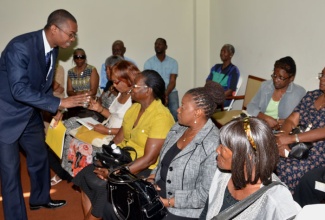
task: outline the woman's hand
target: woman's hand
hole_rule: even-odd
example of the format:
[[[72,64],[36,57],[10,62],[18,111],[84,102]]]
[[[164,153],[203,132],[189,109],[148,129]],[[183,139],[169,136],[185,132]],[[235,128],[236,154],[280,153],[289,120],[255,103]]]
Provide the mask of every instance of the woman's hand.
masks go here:
[[[95,170],[93,171],[96,175],[97,174],[98,177],[103,180],[107,180],[109,172],[108,169],[104,168],[95,168]]]
[[[108,128],[101,124],[98,124],[94,125],[90,124],[93,128],[93,130],[102,134],[107,135],[108,133]]]
[[[90,100],[90,104],[88,108],[88,109],[98,112],[99,112],[103,109],[101,108],[105,108],[101,105],[101,103],[96,100],[98,99],[92,99]]]
[[[279,151],[279,155],[282,157],[287,157],[289,153],[291,150],[288,145],[288,144],[295,143],[292,140],[293,136],[291,135],[283,134],[282,133],[275,135],[276,137],[276,143]]]

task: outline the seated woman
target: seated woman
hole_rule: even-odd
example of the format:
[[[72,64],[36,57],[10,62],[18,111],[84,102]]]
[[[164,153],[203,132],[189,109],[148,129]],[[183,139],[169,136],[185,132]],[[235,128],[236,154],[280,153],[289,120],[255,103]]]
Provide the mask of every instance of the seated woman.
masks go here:
[[[217,164],[218,168],[212,182],[209,193],[209,199],[205,208],[199,219],[211,219],[229,207],[246,198],[273,181],[280,181],[273,172],[278,161],[278,151],[276,145],[275,138],[270,128],[265,122],[260,119],[252,117],[253,118],[238,118],[231,121],[222,127],[220,131],[220,137],[221,143],[217,149]],[[283,184],[278,184],[269,189],[254,202],[237,216],[233,219],[278,219],[276,220],[289,219],[296,215],[301,208],[294,201],[287,187]]]
[[[107,67],[107,71],[112,73],[110,77],[113,80],[114,86],[119,92],[118,96],[113,102],[108,109],[104,108],[100,103],[94,100],[91,100],[89,108],[91,110],[99,113],[105,118],[109,119],[106,124],[101,124],[93,125],[93,131],[98,132],[101,134],[108,135],[105,137],[107,143],[114,138],[114,137],[118,132],[122,124],[123,118],[125,113],[132,104],[130,91],[132,87],[134,79],[140,72],[136,66],[130,62],[119,59],[112,59],[112,61],[108,64],[115,65],[111,68]],[[64,148],[65,153],[62,162],[62,166],[74,176],[86,165],[92,163],[92,157],[97,152],[101,152],[101,146],[92,146],[91,143],[85,143],[67,134],[65,141]],[[68,131],[76,126],[80,126],[75,117],[74,117],[64,121]],[[82,161],[87,161],[84,163],[80,162]]]
[[[302,98],[306,93],[305,89],[302,87],[293,83],[296,73],[296,66],[294,61],[291,57],[287,56],[276,61],[274,65],[273,73],[271,76],[272,80],[267,81],[263,82],[258,92],[248,105],[247,108],[247,112],[249,115],[256,116],[261,119],[265,120],[268,125],[275,130],[279,130],[283,122],[292,112]]]
[[[85,52],[82,48],[78,48],[74,50],[73,57],[73,61],[77,65],[69,70],[68,69],[67,86],[67,95],[72,96],[83,93],[88,92],[92,97],[96,96],[98,90],[99,80],[99,76],[97,71],[95,67],[91,65],[87,64],[87,57]],[[86,109],[89,106],[85,105],[85,108],[79,107],[70,109],[67,113],[66,112],[64,118],[69,118],[74,116],[78,116],[85,117],[92,116],[92,112]]]
[[[239,78],[240,74],[239,70],[236,66],[231,63],[231,60],[235,52],[235,49],[233,45],[229,44],[225,44],[222,48],[220,52],[220,57],[223,63],[214,65],[211,69],[210,73],[207,78],[206,81],[211,80],[218,83],[222,85],[224,89],[225,96],[228,97],[232,96],[234,91],[236,91]],[[231,101],[232,100],[225,100],[224,105],[224,107],[228,107]]]
[[[160,153],[160,159],[158,165],[153,171],[147,180],[157,183],[158,188],[158,192],[163,203],[168,210],[168,213],[165,219],[197,219],[203,208],[208,195],[208,191],[216,168],[215,159],[216,155],[215,150],[216,146],[219,142],[219,131],[210,118],[215,111],[218,104],[222,104],[225,98],[223,89],[221,85],[212,81],[208,81],[204,87],[195,88],[187,91],[182,99],[181,105],[178,110],[178,122],[172,128],[166,138],[163,148]]]
[[[319,89],[307,92],[307,93],[296,107],[293,112],[284,122],[282,129],[284,133],[277,136],[277,143],[279,148],[279,152],[282,157],[277,167],[277,173],[281,180],[287,184],[291,192],[294,193],[294,190],[303,175],[310,170],[318,167],[325,166],[325,121],[325,67],[319,75]],[[312,147],[309,151],[308,158],[299,160],[292,158],[287,158],[288,154],[291,150],[288,145],[296,142],[312,142]],[[299,125],[305,128],[310,127],[309,131],[295,135],[290,135],[291,130]]]
[[[159,153],[166,137],[168,132],[174,123],[174,120],[169,110],[164,106],[165,100],[165,84],[162,78],[156,71],[150,70],[145,70],[136,77],[131,94],[132,99],[136,102],[129,108],[124,117],[122,127],[112,141],[121,147],[129,146],[135,149],[138,157],[129,167],[131,172],[140,176],[148,176],[150,172],[156,165]],[[107,182],[97,177],[95,173],[102,178],[107,177],[109,170],[102,168],[95,168],[92,164],[85,168],[73,179],[73,183],[81,188],[82,192],[82,203],[85,216],[85,219],[101,219],[103,214],[104,209],[107,204],[107,190],[106,188]],[[112,79],[115,84],[124,83],[113,78]]]

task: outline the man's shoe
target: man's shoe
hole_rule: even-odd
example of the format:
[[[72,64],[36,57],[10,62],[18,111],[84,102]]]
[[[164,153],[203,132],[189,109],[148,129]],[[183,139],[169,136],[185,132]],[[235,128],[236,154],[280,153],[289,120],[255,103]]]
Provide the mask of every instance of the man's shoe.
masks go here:
[[[46,204],[38,205],[34,205],[30,204],[30,210],[37,210],[41,208],[45,208],[50,209],[58,208],[63,206],[66,205],[66,201],[64,200],[50,200],[50,202]]]

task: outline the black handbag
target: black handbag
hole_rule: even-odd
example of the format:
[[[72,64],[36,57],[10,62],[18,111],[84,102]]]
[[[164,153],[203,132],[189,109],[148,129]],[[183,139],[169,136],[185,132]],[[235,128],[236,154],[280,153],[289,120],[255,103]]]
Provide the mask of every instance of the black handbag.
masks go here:
[[[128,164],[132,162],[132,158],[130,154],[130,152],[134,152],[135,154],[135,159],[137,158],[137,154],[136,150],[132,147],[127,146],[123,148],[118,147],[112,140],[108,145],[103,145],[102,148],[102,153],[97,152],[95,156],[93,158],[93,164],[97,167],[102,167],[110,169],[114,169],[123,165],[124,165]]]
[[[312,143],[310,142],[301,142],[297,143],[289,144],[289,146],[291,150],[289,153],[288,157],[292,158],[301,159],[305,159],[308,157],[309,151],[312,147]],[[305,132],[311,128],[310,124],[306,129],[304,129],[300,126],[297,127],[292,130],[291,133],[293,135]]]
[[[154,187],[151,183],[139,178],[133,174],[128,171],[125,167],[123,167],[110,173],[108,177],[108,200],[112,205],[115,213],[119,220],[159,220],[164,218],[167,213],[167,209],[166,209],[161,201],[157,192]]]

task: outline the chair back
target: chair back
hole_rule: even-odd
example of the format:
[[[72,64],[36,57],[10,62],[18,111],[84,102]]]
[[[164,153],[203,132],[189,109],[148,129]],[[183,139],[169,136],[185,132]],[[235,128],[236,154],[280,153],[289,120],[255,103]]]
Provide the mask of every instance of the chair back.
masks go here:
[[[249,75],[248,78],[246,86],[245,95],[243,102],[243,104],[242,109],[245,110],[247,109],[247,106],[255,95],[259,89],[263,81],[265,81],[266,80],[255,76]]]
[[[244,95],[238,95],[233,97],[234,100],[243,100],[243,103],[242,110],[237,110],[219,111],[213,114],[212,119],[218,128],[219,128],[231,120],[235,117],[238,117],[242,111],[243,110],[246,110],[246,108],[248,104],[258,91],[260,87],[262,82],[266,80],[255,76],[249,75],[247,81],[245,93]]]
[[[240,88],[242,84],[243,78],[242,80],[242,76],[239,76],[238,83],[237,81],[236,91],[233,92],[233,96],[236,96],[237,95]],[[235,99],[232,99],[228,107],[224,107],[223,110],[228,111],[230,111],[232,108],[233,102],[234,104]]]

